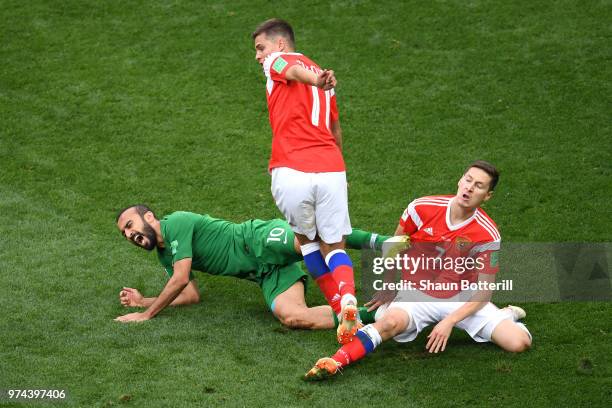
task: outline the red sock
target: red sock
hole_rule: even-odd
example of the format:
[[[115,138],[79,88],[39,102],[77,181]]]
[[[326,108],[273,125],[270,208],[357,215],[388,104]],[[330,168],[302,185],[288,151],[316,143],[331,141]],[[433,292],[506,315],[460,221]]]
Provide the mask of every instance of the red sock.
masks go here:
[[[320,289],[328,303],[333,309],[334,313],[339,314],[341,311],[341,307],[340,303],[341,297],[338,290],[338,285],[332,274],[328,272],[322,275],[315,280]]]
[[[332,357],[336,362],[340,363],[340,366],[343,367],[352,363],[364,357],[367,353],[366,349],[361,341],[355,336],[350,342],[342,346]]]
[[[353,268],[345,265],[341,265],[332,271],[332,274],[338,285],[341,297],[347,294],[355,295],[355,288]]]
[[[338,250],[330,251],[325,260],[332,274],[338,285],[341,297],[347,294],[355,296],[355,286],[352,262],[344,250]]]

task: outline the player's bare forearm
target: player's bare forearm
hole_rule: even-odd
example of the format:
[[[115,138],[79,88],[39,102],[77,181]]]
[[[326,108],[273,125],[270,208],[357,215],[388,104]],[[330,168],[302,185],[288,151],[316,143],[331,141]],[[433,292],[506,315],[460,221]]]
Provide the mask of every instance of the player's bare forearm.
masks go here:
[[[182,292],[167,306],[177,306],[188,305],[196,303],[190,297],[184,296]],[[145,298],[143,299],[141,307],[148,308],[157,300],[157,297],[151,297],[149,298]]]
[[[317,74],[298,65],[294,65],[287,69],[285,76],[287,80],[300,82],[309,85],[317,87],[325,90],[329,90],[335,87],[336,83],[336,79],[333,71],[329,70],[323,70]]]
[[[454,325],[481,309],[489,302],[492,296],[492,291],[488,290],[477,290],[466,303],[447,316],[448,319],[452,319]],[[490,274],[486,274],[480,273],[478,277],[478,281],[490,282],[494,282],[495,276]]]
[[[460,307],[447,316],[447,319],[450,319],[454,325],[458,323],[468,317],[472,315],[484,307],[488,302],[486,301],[468,301]]]
[[[190,296],[186,296],[182,291],[168,306],[179,306],[190,305],[198,302],[193,300]],[[142,307],[148,308],[153,304],[157,297],[147,298],[143,299],[143,303]]]
[[[293,67],[288,68],[285,76],[288,80],[297,81],[309,85],[317,86],[317,76],[314,72],[307,70],[302,67],[298,65],[291,66]]]
[[[339,120],[335,120],[337,121],[332,122],[330,128],[332,134],[338,147],[342,150],[342,131]]]
[[[139,307],[147,308],[151,306],[157,298],[158,297],[150,297],[146,298],[143,298],[140,303]]]
[[[194,281],[190,281],[189,283],[180,293],[168,306],[184,306],[189,305],[196,304],[200,302],[200,297],[198,288]],[[150,297],[148,298],[143,298],[140,306],[147,308],[151,306],[155,301],[158,297]]]
[[[158,297],[154,299],[152,303],[144,313],[146,314],[148,318],[152,318],[173,302],[174,300],[188,284],[188,281],[177,278],[172,277],[168,282]]]
[[[200,302],[200,295],[198,287],[195,281],[191,280],[189,283],[174,300],[169,306],[180,306],[187,305],[196,304]]]
[[[173,275],[169,280],[160,294],[147,309],[144,313],[149,319],[155,316],[162,310],[173,302],[185,288],[189,283],[189,274],[191,270],[191,258],[187,258],[179,261],[174,264],[174,271]]]

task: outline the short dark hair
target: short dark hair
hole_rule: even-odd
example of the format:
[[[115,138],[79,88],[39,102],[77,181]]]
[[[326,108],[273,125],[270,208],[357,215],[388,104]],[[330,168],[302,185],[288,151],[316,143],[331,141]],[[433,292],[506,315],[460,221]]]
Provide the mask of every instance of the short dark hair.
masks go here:
[[[280,35],[284,37],[289,41],[292,48],[295,46],[295,41],[294,32],[290,24],[284,20],[276,18],[274,18],[265,21],[258,26],[251,36],[253,40],[258,36],[263,33],[267,36],[273,36]]]
[[[116,218],[115,223],[117,223],[121,215],[126,211],[130,209],[134,208],[141,217],[143,217],[147,212],[151,211],[155,217],[155,213],[145,204],[137,204],[135,205],[131,205],[120,210],[117,214]]]
[[[472,163],[465,169],[464,174],[471,168],[477,168],[482,170],[488,174],[491,178],[489,186],[489,191],[493,191],[495,188],[499,180],[500,174],[497,168],[492,164],[486,161],[482,160],[477,160]]]

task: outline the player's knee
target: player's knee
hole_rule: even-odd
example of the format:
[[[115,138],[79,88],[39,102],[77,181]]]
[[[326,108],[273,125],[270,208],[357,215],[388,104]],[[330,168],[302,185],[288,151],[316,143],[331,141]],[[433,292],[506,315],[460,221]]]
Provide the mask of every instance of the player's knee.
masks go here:
[[[381,326],[380,331],[390,337],[394,336],[405,330],[407,324],[408,316],[401,315],[397,313],[389,313],[383,317],[379,322]]]
[[[282,313],[278,313],[277,316],[280,322],[285,326],[292,329],[302,329],[309,328],[309,322],[304,319],[301,312],[294,310],[293,310]]]
[[[517,353],[523,352],[527,350],[531,347],[531,339],[527,333],[521,330],[521,332],[516,335],[509,338],[503,348],[507,351]]]
[[[289,328],[296,328],[298,321],[295,315],[293,314],[282,314],[278,316],[280,323]]]

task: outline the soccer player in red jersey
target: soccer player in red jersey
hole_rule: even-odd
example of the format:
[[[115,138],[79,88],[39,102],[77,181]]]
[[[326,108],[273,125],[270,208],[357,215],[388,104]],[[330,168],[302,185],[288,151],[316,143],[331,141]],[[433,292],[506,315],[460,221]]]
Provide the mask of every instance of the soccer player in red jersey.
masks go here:
[[[262,66],[267,80],[266,91],[270,122],[273,135],[269,170],[272,176],[272,193],[278,207],[287,219],[300,243],[306,266],[340,320],[337,334],[339,343],[348,342],[361,325],[358,316],[352,263],[345,251],[345,236],[351,234],[351,226],[349,217],[345,166],[341,150],[342,137],[334,88],[336,81],[333,71],[322,69],[309,58],[295,51],[293,30],[287,22],[279,19],[271,19],[262,23],[252,34],[257,60]]]
[[[401,292],[389,303],[382,298],[375,297],[369,304],[372,308],[378,307],[376,322],[360,329],[350,342],[341,347],[331,358],[323,358],[306,374],[306,378],[319,379],[335,374],[339,369],[360,359],[372,351],[383,341],[393,338],[399,342],[412,341],[427,325],[436,324],[428,338],[426,347],[431,354],[444,351],[453,326],[464,330],[477,342],[491,341],[507,351],[522,352],[531,346],[531,336],[525,325],[516,321],[526,316],[521,308],[515,306],[499,309],[489,301],[491,293],[489,289],[461,290],[460,281],[491,283],[499,268],[497,261],[501,238],[496,225],[481,207],[482,203],[490,199],[499,178],[499,173],[493,165],[484,161],[476,161],[468,167],[459,181],[456,196],[429,196],[412,201],[404,212],[395,231],[395,236],[408,235],[411,243],[408,253],[421,259],[472,260],[473,268],[464,268],[468,263],[461,262],[461,269],[456,266],[449,270],[435,266],[426,266],[410,273],[403,269],[403,280],[412,282],[418,290]]]

